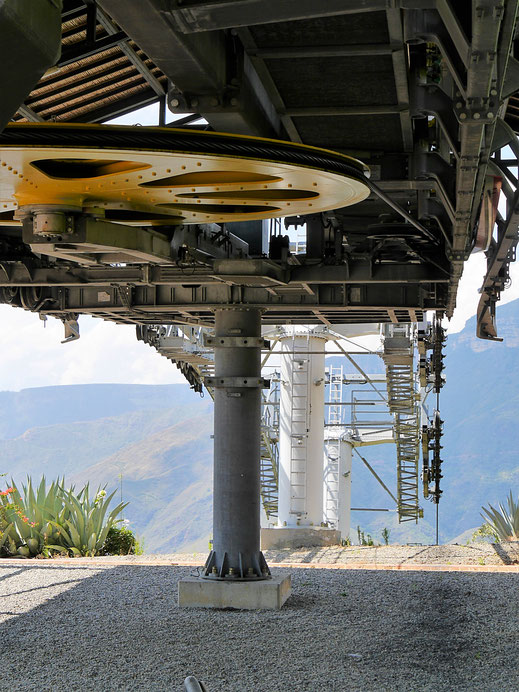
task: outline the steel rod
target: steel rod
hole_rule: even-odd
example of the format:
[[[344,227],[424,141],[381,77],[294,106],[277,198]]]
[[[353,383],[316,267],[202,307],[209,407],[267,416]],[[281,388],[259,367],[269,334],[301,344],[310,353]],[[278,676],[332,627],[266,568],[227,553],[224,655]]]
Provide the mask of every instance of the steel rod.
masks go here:
[[[354,448],[354,450],[358,456],[377,480],[379,483],[386,491],[394,501],[398,505],[397,499],[382,480],[371,466],[363,456]]]

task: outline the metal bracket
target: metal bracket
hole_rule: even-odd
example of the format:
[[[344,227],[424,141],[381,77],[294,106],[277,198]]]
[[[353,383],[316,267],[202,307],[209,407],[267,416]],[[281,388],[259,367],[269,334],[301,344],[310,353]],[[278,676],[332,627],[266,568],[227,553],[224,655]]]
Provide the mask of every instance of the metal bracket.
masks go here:
[[[493,123],[497,117],[500,104],[493,101],[482,100],[479,104],[470,104],[464,101],[461,99],[454,102],[454,112],[460,124],[465,124],[477,122]]]
[[[71,315],[64,316],[62,320],[65,330],[65,338],[61,342],[62,344],[77,340],[80,338],[79,326],[77,318],[78,318],[78,315]]]
[[[264,389],[270,389],[270,381],[262,378],[248,377],[204,377],[204,383],[206,387],[221,388],[255,388],[260,387]]]
[[[237,337],[233,336],[221,337],[211,336],[204,333],[203,342],[204,347],[222,348],[225,347],[231,348],[246,347],[263,348],[270,349],[270,342],[260,337]]]

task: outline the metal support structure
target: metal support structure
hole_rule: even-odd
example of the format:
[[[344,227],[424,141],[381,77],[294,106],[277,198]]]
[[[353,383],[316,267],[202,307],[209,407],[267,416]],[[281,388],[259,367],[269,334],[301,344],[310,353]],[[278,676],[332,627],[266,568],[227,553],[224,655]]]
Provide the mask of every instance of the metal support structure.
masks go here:
[[[269,378],[271,388],[267,394],[263,393],[262,401],[260,464],[260,491],[267,521],[277,516],[278,512],[279,462],[279,414],[280,392],[280,377],[278,372]]]
[[[20,105],[47,69],[54,65],[59,55],[61,34],[61,0],[42,0],[28,3],[23,0],[4,0],[0,5],[0,90],[2,97],[0,108],[0,131],[16,112]]]
[[[423,514],[418,500],[419,473],[418,468],[420,448],[420,410],[418,406],[417,381],[414,364],[414,344],[411,328],[407,326],[386,325],[385,330],[384,352],[383,357],[386,367],[387,376],[388,406],[394,417],[394,431],[397,450],[397,469],[398,513],[400,522],[417,521]]]
[[[214,436],[214,493],[213,516],[213,548],[204,567],[204,578],[232,580],[255,580],[268,578],[270,573],[260,548],[260,431],[261,397],[261,312],[257,309],[229,308],[216,311],[215,319]]]
[[[500,125],[504,134],[509,140],[508,144],[513,157],[503,160],[500,150],[495,153],[490,172],[496,175],[492,178],[502,183],[501,192],[505,200],[504,215],[499,214],[496,207],[491,215],[490,241],[486,249],[487,269],[483,282],[477,314],[477,337],[485,339],[501,341],[497,335],[496,312],[496,304],[500,299],[501,293],[510,283],[509,265],[516,259],[516,250],[519,239],[519,194],[516,176],[519,164],[519,144],[516,135],[506,123],[501,121]],[[492,199],[483,200],[483,205],[488,204],[492,207]],[[496,217],[497,227],[495,233],[492,222]]]
[[[278,520],[279,527],[320,526],[323,520],[323,497],[322,492],[324,421],[324,400],[325,380],[323,340],[327,339],[326,334],[318,329],[288,333],[286,337],[281,339],[282,362],[281,367],[280,454]],[[323,352],[311,355],[311,351]]]

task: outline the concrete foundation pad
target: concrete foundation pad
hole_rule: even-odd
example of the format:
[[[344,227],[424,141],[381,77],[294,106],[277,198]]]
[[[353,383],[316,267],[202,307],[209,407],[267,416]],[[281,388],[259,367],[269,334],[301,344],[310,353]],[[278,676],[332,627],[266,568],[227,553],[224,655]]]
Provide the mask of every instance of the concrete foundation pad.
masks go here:
[[[284,573],[265,580],[251,581],[232,581],[208,580],[195,577],[188,577],[178,581],[178,606],[184,607],[226,608],[241,609],[280,609],[291,594],[291,574]]]
[[[261,550],[267,550],[278,549],[323,546],[340,545],[341,541],[341,536],[340,531],[321,527],[303,527],[285,528],[282,527],[278,528],[261,528]]]

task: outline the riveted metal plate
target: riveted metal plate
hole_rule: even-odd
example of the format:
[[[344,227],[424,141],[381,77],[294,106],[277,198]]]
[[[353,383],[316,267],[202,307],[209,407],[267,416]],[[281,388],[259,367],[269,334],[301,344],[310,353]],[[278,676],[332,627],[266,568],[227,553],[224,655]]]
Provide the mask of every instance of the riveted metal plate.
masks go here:
[[[243,347],[266,348],[270,348],[270,342],[265,340],[261,337],[241,337],[233,336],[219,337],[207,335],[204,335],[204,347],[221,348],[229,347],[232,348]]]
[[[255,388],[260,387],[265,389],[270,388],[270,381],[262,378],[252,377],[205,377],[204,382],[207,387],[220,388]]]

